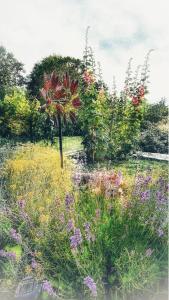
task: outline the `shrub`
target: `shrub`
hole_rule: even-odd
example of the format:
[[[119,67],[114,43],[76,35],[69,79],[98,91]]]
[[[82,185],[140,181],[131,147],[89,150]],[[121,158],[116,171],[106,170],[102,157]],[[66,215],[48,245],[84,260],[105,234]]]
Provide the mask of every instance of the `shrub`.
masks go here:
[[[168,153],[168,133],[165,131],[160,129],[156,126],[150,123],[149,122],[148,128],[144,130],[141,134],[139,144],[140,149],[145,152],[160,153]]]

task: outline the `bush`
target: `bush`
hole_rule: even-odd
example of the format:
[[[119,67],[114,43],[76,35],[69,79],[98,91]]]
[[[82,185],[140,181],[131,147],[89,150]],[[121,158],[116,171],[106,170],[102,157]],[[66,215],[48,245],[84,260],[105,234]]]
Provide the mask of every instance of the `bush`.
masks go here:
[[[149,122],[148,128],[142,132],[139,143],[140,149],[145,152],[160,153],[168,153],[168,133],[165,131],[160,129],[156,126],[150,123]]]

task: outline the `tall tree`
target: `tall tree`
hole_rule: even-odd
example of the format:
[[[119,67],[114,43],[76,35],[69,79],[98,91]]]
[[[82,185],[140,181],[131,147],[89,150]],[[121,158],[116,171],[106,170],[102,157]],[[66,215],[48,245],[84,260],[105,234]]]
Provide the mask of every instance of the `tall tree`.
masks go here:
[[[7,50],[2,46],[0,46],[0,99],[2,99],[4,98],[6,93],[8,93],[11,89],[12,88],[18,86],[22,86],[24,83],[24,73],[23,64],[16,59],[12,53],[7,52]]]
[[[58,77],[63,77],[64,74],[67,73],[70,75],[72,79],[77,79],[81,73],[81,61],[78,59],[70,57],[64,57],[56,55],[52,55],[45,58],[41,61],[38,63],[36,63],[29,77],[28,82],[28,88],[29,94],[33,97],[39,97],[39,92],[43,85],[44,73],[49,74],[50,74],[54,71],[60,76]]]

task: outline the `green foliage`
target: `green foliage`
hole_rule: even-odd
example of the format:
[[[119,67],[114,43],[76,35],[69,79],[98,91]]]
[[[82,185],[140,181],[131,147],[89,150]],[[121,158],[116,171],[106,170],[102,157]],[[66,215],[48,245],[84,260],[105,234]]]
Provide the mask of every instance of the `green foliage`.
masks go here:
[[[112,101],[111,106],[110,135],[109,155],[113,159],[117,159],[124,158],[133,151],[136,150],[138,143],[140,131],[141,122],[143,118],[144,112],[144,104],[136,107],[131,103],[130,99],[124,99],[121,97],[120,99],[116,98]]]
[[[160,129],[158,127],[151,124],[149,124],[149,127],[142,132],[139,143],[140,149],[145,152],[160,153],[168,153],[168,134],[167,132]]]
[[[25,92],[24,90],[18,89],[15,88],[10,94],[5,96],[4,101],[3,99],[0,103],[0,123],[1,133],[3,136],[14,135],[18,136],[19,135],[23,135],[27,133],[28,129],[28,122],[27,124],[29,113],[30,115],[30,107],[29,102],[26,97]]]
[[[24,82],[23,71],[23,64],[18,61],[13,55],[12,53],[7,52],[7,51],[4,47],[0,46],[0,100],[4,98],[7,92],[8,93],[11,89],[12,88],[18,86],[22,86]]]
[[[109,110],[106,92],[102,89],[98,89],[97,85],[94,83],[86,89],[86,91],[81,92],[82,106],[79,113],[79,117],[81,124],[83,139],[84,148],[86,151],[88,159],[94,162],[96,160],[101,160],[105,158],[107,152],[109,139],[108,135],[109,131],[108,126]]]
[[[167,120],[168,114],[168,106],[166,104],[166,100],[164,99],[160,99],[162,100],[157,103],[151,104],[147,104],[147,107],[144,116],[144,120],[143,118],[142,125],[141,123],[143,129],[148,127],[150,123],[152,124],[156,124],[160,122],[160,121],[164,121]]]

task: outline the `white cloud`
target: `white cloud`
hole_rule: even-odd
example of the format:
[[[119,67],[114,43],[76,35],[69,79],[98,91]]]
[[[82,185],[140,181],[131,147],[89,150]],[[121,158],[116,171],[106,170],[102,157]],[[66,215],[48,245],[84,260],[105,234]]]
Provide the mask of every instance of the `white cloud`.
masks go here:
[[[156,101],[165,96],[169,98],[167,83],[169,76],[169,40],[168,17],[168,0],[163,0],[159,1],[133,0],[68,0],[6,0],[1,2],[0,21],[0,44],[3,44],[8,50],[12,51],[19,60],[23,61],[27,72],[30,72],[35,62],[39,61],[44,57],[53,53],[78,57],[82,57],[84,42],[85,29],[89,24],[91,28],[89,36],[91,44],[95,52],[96,57],[101,63],[105,80],[110,86],[112,81],[113,75],[115,75],[119,88],[122,86],[129,57],[134,57],[133,63],[138,64],[142,64],[145,56],[149,49],[153,48],[157,49],[152,54],[150,61],[150,93],[149,97],[151,101]],[[102,47],[105,41],[111,47]]]

